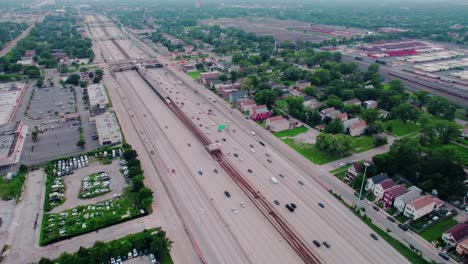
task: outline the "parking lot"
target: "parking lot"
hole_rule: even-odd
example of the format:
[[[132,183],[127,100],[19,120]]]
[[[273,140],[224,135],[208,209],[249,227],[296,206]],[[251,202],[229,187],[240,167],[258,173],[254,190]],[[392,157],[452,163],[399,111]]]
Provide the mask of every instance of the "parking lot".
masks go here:
[[[96,162],[94,163],[90,163],[89,166],[75,170],[73,174],[69,175],[63,177],[66,188],[65,195],[66,199],[65,203],[53,209],[52,212],[59,212],[82,205],[94,204],[105,200],[112,199],[114,194],[119,194],[123,193],[123,189],[128,186],[120,170],[119,160],[115,159],[111,164],[105,165]],[[90,199],[80,199],[79,195],[82,183],[82,179],[98,172],[106,172],[110,178],[110,192],[104,194]]]
[[[76,112],[75,107],[76,103],[74,89],[72,88],[64,88],[57,86],[42,88],[37,89],[36,87],[34,94],[28,103],[29,103],[29,108],[27,112],[28,118],[35,120],[45,120],[58,118],[59,113],[63,113],[67,114]]]

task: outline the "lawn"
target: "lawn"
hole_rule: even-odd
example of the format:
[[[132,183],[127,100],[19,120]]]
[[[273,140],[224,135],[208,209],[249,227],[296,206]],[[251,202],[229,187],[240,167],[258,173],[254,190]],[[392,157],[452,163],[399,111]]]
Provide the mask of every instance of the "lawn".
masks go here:
[[[3,198],[13,198],[17,199],[17,198],[21,193],[22,188],[23,184],[24,184],[26,171],[19,173],[9,181],[8,181],[2,176],[0,176],[0,197]]]
[[[444,232],[448,230],[458,224],[456,220],[453,219],[453,217],[449,217],[436,223],[430,226],[430,227],[423,231],[419,233],[419,235],[429,242],[431,242],[440,238],[441,238],[443,232]]]
[[[275,101],[275,104],[278,108],[285,109],[288,107],[288,104],[286,100],[284,99],[279,99]]]
[[[201,73],[201,71],[196,71],[192,72],[189,72],[188,75],[195,80],[199,80],[198,79]]]
[[[400,119],[393,119],[395,120],[390,120],[385,122],[385,127],[387,127],[391,126],[391,133],[397,136],[403,136],[414,133],[420,131],[421,128],[419,124],[414,123],[410,122],[404,122]]]
[[[329,172],[333,174],[339,173],[340,172],[345,171],[352,166],[352,164],[348,164],[330,171]]]
[[[400,213],[398,216],[394,217],[397,221],[401,223],[405,223],[408,219],[403,213]]]
[[[308,128],[304,126],[300,126],[302,127],[298,127],[291,129],[275,133],[274,134],[275,136],[279,138],[286,137],[293,137],[303,133],[306,133],[308,130]]]
[[[359,137],[350,137],[351,139],[351,146],[352,150],[354,153],[358,153],[366,151],[371,149],[374,148],[374,144],[373,139],[371,136],[361,136]]]
[[[448,150],[453,151],[454,155],[454,160],[464,166],[468,166],[468,148],[463,146],[452,143],[450,143],[446,145],[440,144],[433,144],[427,147],[432,150],[439,150],[444,149]]]
[[[345,179],[346,175],[346,171],[342,171],[340,172],[339,172],[333,175],[337,176],[336,177],[342,181]]]
[[[299,153],[312,162],[319,165],[323,164],[343,158],[342,156],[336,155],[330,155],[319,150],[318,150],[314,144],[297,142],[293,139],[289,138],[286,138],[282,140],[284,142],[294,149]]]

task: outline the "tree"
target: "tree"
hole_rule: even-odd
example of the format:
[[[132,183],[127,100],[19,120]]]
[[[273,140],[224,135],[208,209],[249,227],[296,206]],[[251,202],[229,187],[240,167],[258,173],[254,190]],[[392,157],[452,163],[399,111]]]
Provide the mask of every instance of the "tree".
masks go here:
[[[392,145],[388,154],[388,158],[386,161],[387,165],[385,170],[392,175],[397,173],[405,177],[411,181],[417,181],[417,173],[420,169],[421,164],[420,162],[423,155],[423,150],[421,146],[417,140],[413,138],[406,137],[396,141]]]
[[[274,91],[270,90],[259,90],[255,95],[254,99],[257,104],[263,104],[267,105],[268,108],[271,108],[277,98],[276,94]]]
[[[310,111],[312,112],[308,112],[308,120],[307,124],[313,127],[314,127],[320,124],[322,120],[322,118],[319,112],[317,111]]]
[[[337,155],[344,156],[348,155],[351,149],[351,142],[349,137],[344,135],[335,135],[324,133],[320,133],[316,141],[316,145],[318,149],[323,151],[331,155]]]
[[[133,189],[134,191],[138,191],[144,187],[144,182],[143,184],[144,176],[140,174],[140,175],[133,176],[131,180],[132,180]]]
[[[83,136],[81,134],[77,143],[77,146],[82,148],[83,149],[85,145],[85,141]]]
[[[233,83],[237,81],[238,77],[238,72],[236,71],[231,71],[231,80]]]
[[[35,130],[31,132],[31,137],[34,143],[35,141],[36,143],[38,136],[38,132]]]
[[[405,122],[408,121],[416,121],[418,118],[419,114],[419,110],[418,110],[414,108],[409,104],[405,102],[393,108],[391,111],[392,116],[399,118]]]
[[[306,87],[303,89],[302,90],[303,93],[309,96],[316,96],[316,92],[317,92],[316,88],[312,86],[307,86],[309,87]]]
[[[427,104],[427,111],[432,114],[436,116],[440,116],[442,115],[445,119],[449,120],[453,120],[455,116],[455,112],[456,110],[454,106],[446,99],[438,96],[434,96],[429,99],[429,100]]]
[[[373,142],[375,147],[383,146],[383,145],[387,144],[387,137],[382,135],[374,135],[373,138]]]
[[[43,82],[42,78],[40,78],[36,81],[35,86],[38,88],[42,88],[43,84]]]
[[[404,85],[401,81],[400,79],[394,79],[390,81],[389,84],[391,90],[396,92],[396,93],[400,94],[404,93],[405,89]]]
[[[66,81],[67,84],[78,85],[81,77],[79,77],[81,76],[77,74],[73,74],[69,76]]]
[[[325,131],[327,133],[335,134],[342,133],[344,129],[343,123],[342,123],[341,119],[337,118],[335,118],[326,126]]]
[[[378,120],[380,115],[380,114],[379,110],[375,109],[366,109],[361,112],[361,118],[367,122],[367,123],[371,124]]]
[[[369,65],[368,68],[368,72],[373,73],[378,73],[379,71],[379,69],[380,65],[376,63],[373,63]]]
[[[226,74],[224,73],[222,74],[218,77],[219,80],[223,82],[227,81],[228,78]]]
[[[99,83],[100,81],[101,80],[97,77],[94,77],[93,79],[93,83]]]

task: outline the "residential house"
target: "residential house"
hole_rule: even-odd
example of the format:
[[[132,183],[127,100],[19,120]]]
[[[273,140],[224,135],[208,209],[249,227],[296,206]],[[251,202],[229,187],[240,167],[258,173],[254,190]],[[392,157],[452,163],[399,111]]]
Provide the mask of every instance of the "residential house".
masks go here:
[[[344,130],[344,132],[348,132],[350,136],[358,136],[363,135],[367,127],[367,123],[359,118],[353,118],[343,122]]]
[[[270,113],[266,105],[260,105],[252,107],[251,116],[252,119],[256,121],[261,121],[269,117]]]
[[[395,186],[395,182],[394,181],[390,179],[387,179],[379,183],[375,184],[373,194],[376,196],[378,200],[382,199],[385,192]]]
[[[430,195],[425,195],[407,203],[405,207],[404,214],[404,215],[413,220],[419,219],[421,217],[427,214],[432,212],[435,208],[437,208],[441,207],[444,203],[444,202],[437,198],[433,197]]]
[[[192,72],[197,71],[197,69],[195,65],[193,64],[186,64],[184,65],[183,66],[183,71],[188,73]]]
[[[372,85],[365,85],[364,88],[367,89],[374,89],[374,86]]]
[[[206,86],[208,86],[208,88],[212,88],[207,84],[211,84],[211,81],[217,79],[218,79],[221,74],[220,72],[216,71],[212,72],[207,72],[201,73],[199,77],[199,81]]]
[[[296,83],[296,89],[300,91],[305,88],[311,86],[311,83],[309,81],[305,80],[298,80]]]
[[[345,178],[348,182],[353,182],[356,177],[361,173],[364,171],[364,165],[358,162],[353,162],[352,166],[347,170]]]
[[[407,192],[395,198],[393,205],[398,211],[403,212],[407,203],[411,201],[416,199],[421,196],[422,190],[416,187],[416,186],[412,186],[408,188]]]
[[[304,107],[312,108],[316,109],[314,108],[319,108],[323,103],[319,101],[314,98],[310,98],[309,100],[305,100],[303,103]]]
[[[366,100],[368,101],[364,101],[364,105],[366,109],[376,109],[378,107],[378,103],[374,100]]]
[[[239,90],[241,91],[236,91],[231,93],[229,96],[229,100],[231,103],[235,103],[238,101],[236,100],[247,98],[248,96],[248,91],[246,90]]]
[[[464,128],[462,136],[465,138],[468,138],[468,128]]]
[[[225,88],[221,90],[220,89],[220,94],[223,99],[229,99],[230,95],[235,92],[239,92],[239,90],[237,89],[229,88]]]
[[[192,52],[194,50],[194,46],[192,45],[187,45],[183,46],[184,49],[187,54]]]
[[[221,90],[235,89],[240,90],[241,85],[239,84],[241,83],[219,83],[215,85],[215,89],[219,92],[223,91]]]
[[[467,238],[460,242],[459,242],[456,248],[457,255],[463,258],[464,257],[468,255],[468,238]]]
[[[383,197],[384,207],[387,208],[391,207],[393,205],[395,198],[405,193],[406,191],[407,190],[405,185],[403,184],[399,184],[401,185],[396,185],[385,191],[384,192]]]
[[[67,56],[67,54],[62,52],[55,52],[57,53],[52,53],[51,56],[53,59],[65,60]]]
[[[348,114],[346,113],[340,113],[342,112],[338,113],[333,116],[332,115],[332,119],[339,119],[343,122],[347,120],[348,120]]]
[[[330,118],[336,114],[341,112],[340,111],[335,109],[334,107],[328,107],[330,108],[326,108],[320,111],[320,114],[323,120],[326,117],[330,117]]]
[[[354,105],[359,106],[361,105],[361,101],[358,99],[356,98],[354,99],[343,101],[344,106],[345,105]]]
[[[272,117],[266,119],[266,128],[270,130],[272,132],[278,132],[286,130],[288,130],[290,126],[289,123],[289,121],[282,116],[280,115]]]
[[[224,71],[228,73],[231,73],[233,71],[237,71],[239,70],[239,66],[235,65],[231,62],[226,61],[222,61],[217,64],[217,68]]]
[[[26,57],[31,58],[35,56],[36,56],[36,54],[34,50],[27,50],[26,52],[25,50],[24,57]]]
[[[459,242],[460,242],[465,239],[468,238],[468,223],[460,223],[442,234],[442,240],[452,247],[454,247]]]
[[[364,190],[367,191],[372,191],[373,193],[375,185],[385,180],[389,179],[387,175],[385,174],[381,174],[374,176],[366,180],[366,184]]]
[[[252,111],[252,107],[257,105],[256,104],[255,101],[251,99],[245,98],[246,99],[241,99],[237,100],[236,104],[236,108],[243,112],[250,112]]]

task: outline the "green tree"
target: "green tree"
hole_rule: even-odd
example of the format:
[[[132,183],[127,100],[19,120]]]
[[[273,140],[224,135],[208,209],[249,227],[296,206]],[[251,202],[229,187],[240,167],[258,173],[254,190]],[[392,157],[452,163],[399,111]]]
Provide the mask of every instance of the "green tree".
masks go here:
[[[38,138],[38,132],[35,130],[31,132],[31,137],[34,143],[35,142],[36,142]]]
[[[455,116],[455,112],[456,110],[454,106],[446,99],[438,96],[434,96],[429,99],[429,100],[427,104],[427,111],[432,114],[436,116],[442,116],[446,119],[449,120],[453,120]]]
[[[343,122],[339,118],[335,118],[326,126],[325,131],[327,133],[335,134],[342,133],[344,130]]]
[[[405,89],[405,87],[403,83],[402,83],[400,79],[394,79],[390,81],[389,84],[391,90],[396,92],[396,93],[400,94],[404,93]]]
[[[267,105],[268,108],[271,108],[277,98],[277,96],[275,92],[271,90],[259,90],[255,95],[254,99],[256,103],[260,105],[263,104]]]
[[[79,85],[80,77],[81,76],[77,74],[73,74],[69,76],[66,81],[67,84],[78,85]]]
[[[227,81],[228,78],[226,74],[224,73],[222,74],[218,77],[219,80],[223,82]]]
[[[367,122],[369,124],[371,124],[378,120],[379,118],[380,113],[379,110],[375,109],[366,109],[361,112],[361,118]]]

